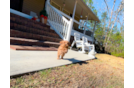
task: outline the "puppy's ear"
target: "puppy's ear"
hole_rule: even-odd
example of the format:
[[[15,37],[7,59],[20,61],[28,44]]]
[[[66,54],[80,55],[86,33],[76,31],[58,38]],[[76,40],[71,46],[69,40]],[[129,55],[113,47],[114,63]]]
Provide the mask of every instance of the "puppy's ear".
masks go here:
[[[70,47],[71,46],[70,42],[67,41],[67,43]]]
[[[70,42],[68,42],[68,45],[71,46]]]
[[[70,46],[71,46],[70,42],[69,45]]]
[[[61,42],[60,40],[60,44],[63,44],[64,43],[63,39]]]

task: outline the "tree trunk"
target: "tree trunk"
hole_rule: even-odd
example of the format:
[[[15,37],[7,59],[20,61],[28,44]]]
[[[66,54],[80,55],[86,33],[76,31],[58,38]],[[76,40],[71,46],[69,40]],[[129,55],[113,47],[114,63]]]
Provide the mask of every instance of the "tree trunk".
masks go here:
[[[121,9],[122,5],[122,4],[119,6],[119,8],[117,12],[116,16],[112,25],[112,27],[110,31],[110,33],[107,39],[106,43],[109,41],[110,35],[113,29],[115,23],[118,15],[120,11],[122,8]],[[107,46],[108,45],[104,46],[107,47]],[[123,2],[122,0],[121,4],[122,2]]]
[[[107,38],[108,32],[110,27],[111,21],[113,14],[114,9],[116,0],[114,0],[113,9],[112,7],[111,15],[109,21],[108,28],[105,36],[104,45],[108,45],[105,43]],[[104,0],[107,6],[108,9],[108,7],[107,2]],[[109,14],[109,9],[108,12]]]
[[[108,12],[109,14],[109,10],[108,5],[106,1],[107,0],[104,0],[105,3],[107,7]]]

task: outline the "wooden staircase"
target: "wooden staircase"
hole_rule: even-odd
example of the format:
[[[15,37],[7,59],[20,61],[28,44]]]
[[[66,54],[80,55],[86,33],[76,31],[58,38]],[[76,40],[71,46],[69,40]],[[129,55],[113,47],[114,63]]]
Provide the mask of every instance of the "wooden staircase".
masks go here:
[[[12,13],[10,13],[10,48],[16,50],[40,50],[49,51],[53,51],[57,50],[58,46],[59,48],[59,43],[62,39],[59,36],[54,30],[50,29],[50,26],[46,25],[36,21],[29,19],[16,15]]]

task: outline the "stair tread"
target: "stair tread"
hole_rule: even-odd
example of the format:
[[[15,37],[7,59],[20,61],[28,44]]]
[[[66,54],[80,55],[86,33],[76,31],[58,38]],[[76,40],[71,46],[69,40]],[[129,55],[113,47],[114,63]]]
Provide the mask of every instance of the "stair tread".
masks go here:
[[[40,42],[49,44],[53,44],[60,45],[60,43],[53,42],[47,41],[42,41],[31,39],[22,38],[14,37],[10,37],[10,39],[23,41],[34,42]]]
[[[57,51],[57,48],[53,47],[47,48],[49,47],[43,47],[33,46],[35,47],[31,46],[27,46],[15,45],[10,45],[10,48],[14,50],[35,50],[48,51]]]
[[[36,34],[40,35],[53,36],[57,38],[60,38],[59,35],[53,32],[44,30],[40,30],[35,28],[31,28],[24,25],[20,25],[15,23],[10,23],[10,25],[11,29],[12,29],[24,32]]]
[[[39,22],[38,21],[34,21],[34,20],[23,17],[12,13],[10,13],[10,17],[18,18],[24,20],[22,19],[27,20],[35,23],[39,23],[37,24],[48,27],[51,27],[47,25]]]
[[[10,29],[10,37],[15,37],[16,35],[17,37],[22,38],[22,37],[19,36],[22,35],[24,36],[23,38],[25,37],[25,38],[30,39],[32,38],[32,39],[35,39],[36,40],[39,37],[41,40],[46,41],[50,40],[50,39],[52,39],[58,42],[61,41],[62,39],[59,38],[51,37],[50,36],[45,36],[45,35],[38,35],[39,34],[27,33],[27,32],[22,32],[22,31],[14,30],[14,29]],[[27,36],[30,36],[31,38],[28,38]],[[45,40],[43,38],[46,38],[47,40]],[[24,35],[25,34],[25,35]],[[18,35],[18,36],[17,35]],[[36,37],[35,37],[36,36]],[[39,39],[38,39],[39,40]],[[52,42],[52,41],[51,42]]]
[[[46,31],[44,30],[47,29],[45,30],[50,29],[50,27],[43,26],[33,22],[27,22],[26,20],[26,22],[22,20],[18,21],[15,20],[14,22],[11,18],[10,20],[10,23],[16,23],[16,24],[29,26],[33,28],[35,28],[35,27],[39,29],[42,30]],[[52,30],[51,30],[51,31],[55,32]],[[35,26],[35,25],[36,25],[37,26]],[[44,29],[41,29],[42,28]]]

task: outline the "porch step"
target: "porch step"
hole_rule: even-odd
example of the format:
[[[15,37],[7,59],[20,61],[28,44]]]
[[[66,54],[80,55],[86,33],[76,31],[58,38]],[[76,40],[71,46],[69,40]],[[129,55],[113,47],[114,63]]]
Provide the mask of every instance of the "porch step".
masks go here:
[[[34,51],[32,50],[36,51],[34,50],[38,51],[36,50],[41,51],[57,51],[57,48],[51,47],[52,48],[42,47],[36,47],[38,46],[34,47],[33,46],[31,47],[32,46],[27,46],[15,45],[10,45],[10,48],[14,50],[28,50],[32,51],[30,50]]]
[[[44,30],[40,30],[35,28],[28,27],[23,25],[20,25],[16,23],[10,23],[10,28],[16,30],[18,30],[24,32],[31,33],[35,34],[48,36],[51,37],[60,38],[58,34],[57,36],[57,34],[50,31],[50,28],[49,31]]]
[[[53,31],[55,30],[50,30],[50,26],[45,26],[44,24],[44,26],[37,24],[33,22],[28,22],[24,20],[21,20],[17,18],[12,18],[11,16],[10,21],[10,23],[15,23],[21,25],[23,25],[28,27],[33,28],[40,30],[52,32],[56,33]]]
[[[29,33],[16,30],[12,29],[10,29],[10,37],[16,37],[20,38],[33,39],[41,41],[45,41],[56,42],[58,43],[62,40],[59,38],[50,37],[46,36],[40,35]]]
[[[50,28],[51,27],[47,25],[33,20],[25,18],[15,14],[11,13],[10,14],[10,21],[12,21],[12,20],[20,22],[27,25],[29,23],[35,24],[38,25],[45,27],[46,27]]]
[[[45,41],[41,41],[29,39],[21,38],[10,37],[10,44],[15,45],[21,45],[32,46],[36,46],[49,47],[54,47],[59,48],[57,47],[61,44],[52,42]]]
[[[10,13],[10,48],[16,50],[35,50],[52,51],[56,51],[60,44],[59,43],[62,39],[61,40],[60,36],[53,30],[49,28],[51,27],[45,24],[43,24],[39,22],[29,19],[16,15],[12,13]]]
[[[25,21],[27,22],[21,20],[17,21],[17,20],[14,21],[10,20],[10,23],[13,23],[11,24],[10,25],[10,28],[15,27],[18,25],[20,25],[24,26],[38,30],[47,31],[48,32],[55,33],[55,31],[50,29],[50,27],[43,26],[36,24],[33,22],[34,23],[29,22]],[[57,35],[58,37],[58,34],[54,34]],[[11,18],[10,17],[10,19],[11,19]],[[16,19],[16,18],[15,17],[15,19]],[[17,25],[16,26],[16,24],[17,24]]]

